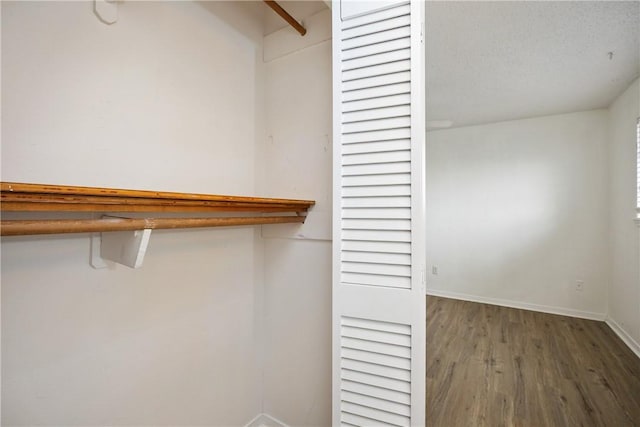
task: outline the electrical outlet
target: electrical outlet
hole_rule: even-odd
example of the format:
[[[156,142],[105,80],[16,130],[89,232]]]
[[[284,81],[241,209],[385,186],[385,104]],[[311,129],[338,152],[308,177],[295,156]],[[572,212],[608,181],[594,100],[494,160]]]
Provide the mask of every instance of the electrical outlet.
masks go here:
[[[432,275],[438,275],[438,267],[434,265],[433,267],[432,265]]]
[[[582,280],[576,280],[575,285],[575,290],[578,291],[583,291],[584,287],[584,281]]]

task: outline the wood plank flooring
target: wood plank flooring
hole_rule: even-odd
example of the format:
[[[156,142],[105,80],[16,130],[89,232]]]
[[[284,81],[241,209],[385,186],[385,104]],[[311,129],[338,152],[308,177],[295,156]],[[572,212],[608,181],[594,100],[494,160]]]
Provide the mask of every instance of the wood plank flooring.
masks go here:
[[[485,426],[640,426],[640,359],[602,322],[574,318],[429,296],[427,302],[427,426],[432,427]]]

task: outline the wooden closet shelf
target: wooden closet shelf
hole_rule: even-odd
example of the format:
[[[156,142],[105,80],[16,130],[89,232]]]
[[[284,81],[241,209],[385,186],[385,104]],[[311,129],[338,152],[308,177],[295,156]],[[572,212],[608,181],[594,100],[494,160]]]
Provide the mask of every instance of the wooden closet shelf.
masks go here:
[[[183,228],[304,222],[305,214],[315,201],[185,193],[165,192],[54,185],[0,182],[0,207],[3,212],[17,211],[30,212],[178,212],[186,213],[201,212],[291,213],[296,215],[280,216],[245,216],[229,218],[179,218],[137,219],[53,220],[49,219],[37,220],[1,220],[0,235],[48,234],[82,232],[169,228]]]

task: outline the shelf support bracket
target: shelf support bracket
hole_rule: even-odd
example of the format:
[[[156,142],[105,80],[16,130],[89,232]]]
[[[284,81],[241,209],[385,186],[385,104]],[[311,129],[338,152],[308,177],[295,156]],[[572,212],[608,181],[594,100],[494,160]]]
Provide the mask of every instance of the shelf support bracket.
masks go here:
[[[108,260],[136,269],[141,267],[146,253],[152,230],[153,229],[143,229],[132,231],[124,231],[104,232],[100,233],[100,258],[103,260]],[[95,268],[103,268],[101,263],[96,258],[92,251],[92,265]],[[95,251],[94,242],[92,242],[92,250]],[[110,216],[103,216],[103,218],[115,218]]]
[[[95,232],[90,234],[90,265],[95,269],[104,269],[108,267],[106,260],[101,257],[101,233]]]

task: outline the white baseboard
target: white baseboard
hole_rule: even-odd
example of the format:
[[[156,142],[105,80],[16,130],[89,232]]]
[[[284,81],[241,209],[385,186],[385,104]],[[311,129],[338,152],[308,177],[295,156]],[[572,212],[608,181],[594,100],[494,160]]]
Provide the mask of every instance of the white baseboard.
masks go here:
[[[605,321],[606,323],[631,350],[640,358],[640,344],[633,339],[614,319],[608,317]]]
[[[514,308],[567,316],[592,320],[604,321],[607,316],[603,313],[597,313],[578,310],[567,308],[534,304],[523,302],[472,295],[454,292],[431,289],[427,289],[427,295],[437,296],[442,297],[475,302]]]
[[[265,413],[259,414],[244,427],[289,427],[288,425],[281,421]]]

